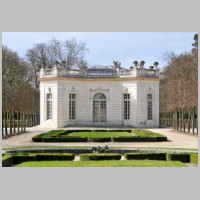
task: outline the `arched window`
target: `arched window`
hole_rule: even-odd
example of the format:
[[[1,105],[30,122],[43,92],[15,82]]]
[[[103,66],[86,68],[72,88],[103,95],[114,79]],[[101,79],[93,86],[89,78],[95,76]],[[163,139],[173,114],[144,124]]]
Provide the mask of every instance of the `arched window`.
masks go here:
[[[106,96],[102,93],[98,93],[94,95],[93,100],[93,122],[98,123],[102,123],[106,122]]]

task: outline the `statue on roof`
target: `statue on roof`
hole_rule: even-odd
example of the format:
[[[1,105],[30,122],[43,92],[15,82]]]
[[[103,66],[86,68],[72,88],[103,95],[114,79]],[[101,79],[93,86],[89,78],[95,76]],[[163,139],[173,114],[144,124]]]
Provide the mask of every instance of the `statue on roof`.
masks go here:
[[[121,68],[121,62],[115,61],[113,61],[113,64],[115,68]]]

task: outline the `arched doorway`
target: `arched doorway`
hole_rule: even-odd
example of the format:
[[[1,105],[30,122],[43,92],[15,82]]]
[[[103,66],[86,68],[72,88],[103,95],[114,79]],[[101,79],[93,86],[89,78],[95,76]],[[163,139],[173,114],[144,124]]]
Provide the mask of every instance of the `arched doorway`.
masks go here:
[[[106,123],[106,96],[102,93],[98,93],[94,95],[93,100],[93,123],[97,125],[102,125]]]

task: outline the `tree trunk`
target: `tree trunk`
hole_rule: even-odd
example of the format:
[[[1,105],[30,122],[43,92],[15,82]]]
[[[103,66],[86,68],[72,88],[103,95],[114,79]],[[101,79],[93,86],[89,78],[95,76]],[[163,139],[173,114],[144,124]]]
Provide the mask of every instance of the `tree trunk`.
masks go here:
[[[192,111],[192,132],[194,135],[195,131],[194,133],[195,125],[195,110],[193,106]]]
[[[181,117],[182,123],[181,121],[182,126],[180,127],[182,127],[182,131],[184,131],[184,108],[182,108],[182,116],[181,114],[182,119]]]
[[[175,112],[173,112],[173,127],[175,131]]]
[[[9,113],[9,121],[10,131],[10,135],[12,135],[12,110],[10,110]]]
[[[20,126],[19,122],[21,121],[19,119],[20,115],[18,110],[17,115],[17,131],[19,134],[20,130]]]
[[[21,133],[23,133],[23,114],[20,113],[20,121],[21,129]]]
[[[191,113],[189,108],[188,110],[188,133],[190,133],[190,119],[191,115],[190,117]]]
[[[23,112],[23,127],[25,133],[26,130],[26,116]]]
[[[4,112],[2,108],[2,139],[4,136],[4,127],[5,129],[4,124]]]
[[[13,132],[16,133],[16,129],[15,120],[15,111],[14,109],[12,114],[13,118]]]
[[[8,134],[7,125],[7,113],[5,109],[4,111],[4,122],[5,136],[9,135]]]
[[[178,113],[178,109],[176,112],[176,130],[178,130],[179,126],[179,121],[178,118],[179,120]]]

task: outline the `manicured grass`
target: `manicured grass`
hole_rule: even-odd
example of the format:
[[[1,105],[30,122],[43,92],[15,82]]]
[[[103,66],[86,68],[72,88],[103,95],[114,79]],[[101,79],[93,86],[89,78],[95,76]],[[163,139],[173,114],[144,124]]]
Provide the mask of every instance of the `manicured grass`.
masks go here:
[[[167,137],[163,135],[162,134],[153,132],[148,130],[138,130],[134,129],[133,128],[132,133],[136,134],[136,136],[141,137]]]
[[[99,131],[95,132],[96,131],[92,132],[86,132],[82,131],[84,132],[73,132],[66,135],[69,137],[80,137],[89,138],[87,137],[92,138],[99,138],[101,137],[108,138],[120,136],[130,136],[130,137],[134,135],[128,132],[108,132],[104,131],[98,132]]]
[[[178,161],[162,161],[142,160],[132,161],[126,160],[120,161],[112,160],[110,161],[50,161],[30,162],[26,162],[16,165],[16,167],[186,167],[186,165],[185,164]]]
[[[155,133],[148,130],[138,130],[134,129],[135,130],[83,130],[55,130],[40,134],[33,137],[32,140],[35,142],[112,142],[110,141],[119,142],[158,142],[167,141],[167,137],[161,134]]]
[[[190,162],[193,163],[198,164],[198,154],[196,153],[194,154],[190,154]]]

